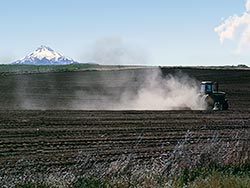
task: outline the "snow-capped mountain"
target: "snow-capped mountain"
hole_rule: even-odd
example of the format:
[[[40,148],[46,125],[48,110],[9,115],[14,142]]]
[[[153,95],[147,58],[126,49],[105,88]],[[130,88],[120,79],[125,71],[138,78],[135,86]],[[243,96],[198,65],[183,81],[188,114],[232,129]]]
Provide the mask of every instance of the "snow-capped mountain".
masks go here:
[[[24,64],[41,65],[61,65],[79,63],[70,58],[68,58],[55,51],[50,48],[46,46],[41,46],[38,48],[33,52],[21,59],[14,62],[12,63],[15,64]]]

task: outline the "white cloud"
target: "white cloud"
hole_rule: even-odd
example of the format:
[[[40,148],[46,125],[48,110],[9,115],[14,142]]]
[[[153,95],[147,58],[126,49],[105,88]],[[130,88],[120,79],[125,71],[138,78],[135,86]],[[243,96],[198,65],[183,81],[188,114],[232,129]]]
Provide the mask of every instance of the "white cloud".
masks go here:
[[[223,21],[223,23],[218,26],[214,28],[215,32],[218,34],[221,44],[222,42],[223,44],[226,39],[234,41],[236,41],[237,45],[236,52],[239,53],[243,52],[246,49],[250,49],[250,4],[250,0],[247,0],[246,3],[245,8],[246,6],[246,11],[240,16],[237,15],[231,16]]]
[[[247,0],[245,7],[246,7],[246,11],[249,12],[250,10],[250,0]]]

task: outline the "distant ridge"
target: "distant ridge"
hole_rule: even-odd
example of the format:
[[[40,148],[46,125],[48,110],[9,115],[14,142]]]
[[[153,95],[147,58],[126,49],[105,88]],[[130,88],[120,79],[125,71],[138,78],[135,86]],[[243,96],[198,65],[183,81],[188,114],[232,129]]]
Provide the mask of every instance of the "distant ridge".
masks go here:
[[[61,65],[74,64],[79,63],[79,62],[72,60],[74,59],[68,58],[53,50],[49,47],[42,45],[33,52],[29,54],[23,58],[12,63],[13,64],[21,64],[40,65]]]

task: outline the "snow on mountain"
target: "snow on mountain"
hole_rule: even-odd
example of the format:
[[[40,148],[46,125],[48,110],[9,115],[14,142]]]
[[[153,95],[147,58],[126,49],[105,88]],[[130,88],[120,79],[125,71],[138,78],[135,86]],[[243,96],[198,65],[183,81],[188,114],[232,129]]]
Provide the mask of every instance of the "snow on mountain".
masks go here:
[[[38,48],[33,52],[19,60],[18,60],[12,63],[15,64],[23,64],[42,65],[61,65],[79,63],[73,60],[74,59],[68,58],[66,57],[57,52],[46,46],[41,46]]]

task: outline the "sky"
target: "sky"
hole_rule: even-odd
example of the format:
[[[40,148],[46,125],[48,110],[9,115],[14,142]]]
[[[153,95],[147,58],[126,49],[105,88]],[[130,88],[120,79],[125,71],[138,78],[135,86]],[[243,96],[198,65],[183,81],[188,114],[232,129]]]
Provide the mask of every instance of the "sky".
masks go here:
[[[104,64],[140,64],[168,66],[223,65],[232,65],[245,64],[250,66],[250,0],[143,0],[0,0],[0,63],[9,63],[21,58],[42,45],[48,46],[66,56],[80,62],[94,62]]]

